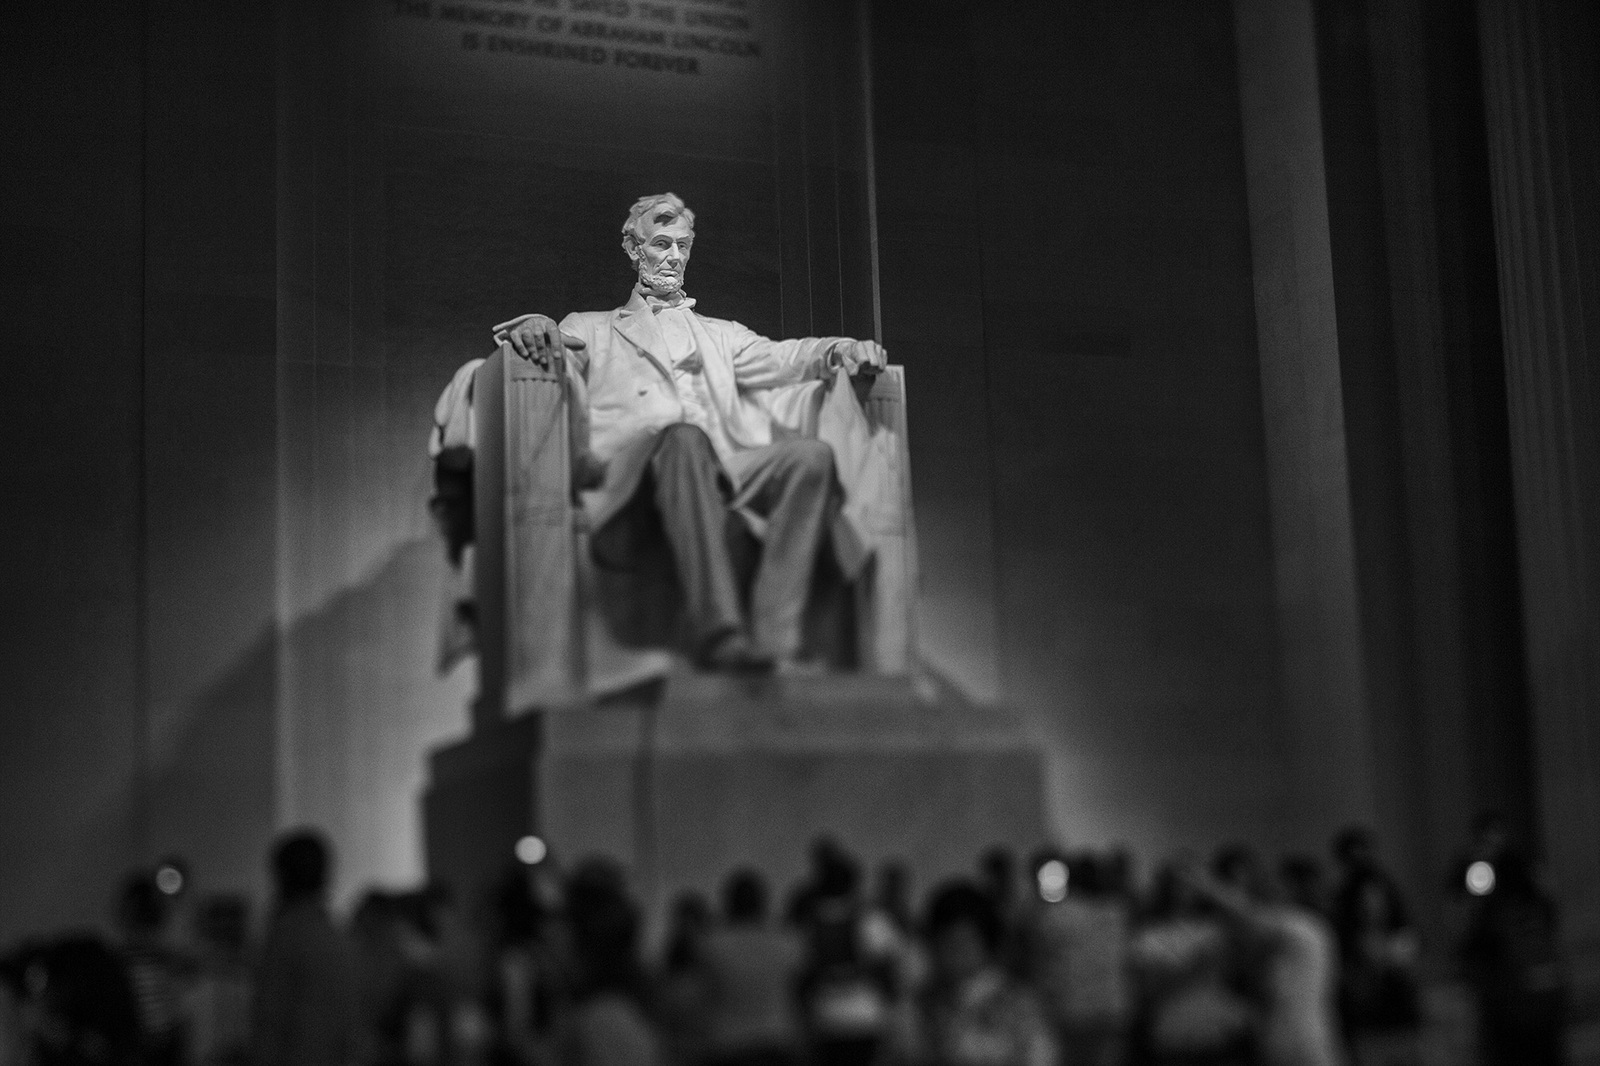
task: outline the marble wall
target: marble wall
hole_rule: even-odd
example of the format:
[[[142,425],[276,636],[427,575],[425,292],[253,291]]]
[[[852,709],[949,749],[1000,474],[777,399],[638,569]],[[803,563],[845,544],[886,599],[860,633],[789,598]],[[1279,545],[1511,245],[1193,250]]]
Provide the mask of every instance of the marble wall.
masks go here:
[[[1209,847],[1231,837],[1278,844],[1291,833],[1279,699],[1268,498],[1245,181],[1231,15],[1227,4],[1013,4],[998,18],[984,4],[874,4],[885,342],[907,362],[927,608],[961,613],[965,657],[988,690],[1026,715],[1053,751],[1052,815],[1062,838],[1077,844],[1129,843],[1147,860],[1178,846]]]
[[[121,2],[96,12],[21,11],[4,38],[2,63],[17,87],[16,104],[0,113],[7,163],[0,171],[0,258],[6,327],[0,334],[10,395],[16,398],[8,417],[0,599],[6,604],[3,647],[5,702],[0,727],[0,940],[64,914],[81,921],[100,915],[109,892],[108,871],[117,871],[137,850],[129,794],[144,778],[135,694],[143,683],[139,507],[141,469],[142,193],[139,5]]]

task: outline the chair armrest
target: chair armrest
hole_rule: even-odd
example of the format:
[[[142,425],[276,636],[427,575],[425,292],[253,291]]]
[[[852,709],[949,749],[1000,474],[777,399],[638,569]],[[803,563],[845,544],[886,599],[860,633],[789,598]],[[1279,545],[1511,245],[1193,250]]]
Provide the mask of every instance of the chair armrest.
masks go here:
[[[577,448],[569,415],[564,361],[556,358],[548,368],[517,356],[507,343],[478,370],[472,403],[475,423],[474,499],[476,552],[475,589],[478,611],[482,714],[501,718],[571,698],[578,636],[574,465]]]

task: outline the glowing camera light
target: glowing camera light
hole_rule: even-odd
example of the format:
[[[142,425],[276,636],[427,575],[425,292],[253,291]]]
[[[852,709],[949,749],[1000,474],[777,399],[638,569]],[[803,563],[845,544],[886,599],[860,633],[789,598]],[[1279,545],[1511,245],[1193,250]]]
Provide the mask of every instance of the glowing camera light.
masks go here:
[[[536,865],[544,860],[548,853],[548,848],[543,840],[536,836],[530,835],[521,838],[515,845],[515,853],[518,860],[528,866]]]
[[[1038,888],[1041,899],[1049,903],[1059,902],[1066,898],[1069,879],[1068,869],[1065,863],[1057,859],[1053,859],[1041,864],[1037,874]]]
[[[181,870],[172,865],[163,865],[155,873],[155,884],[159,891],[168,896],[174,896],[181,892],[184,886],[184,876]]]

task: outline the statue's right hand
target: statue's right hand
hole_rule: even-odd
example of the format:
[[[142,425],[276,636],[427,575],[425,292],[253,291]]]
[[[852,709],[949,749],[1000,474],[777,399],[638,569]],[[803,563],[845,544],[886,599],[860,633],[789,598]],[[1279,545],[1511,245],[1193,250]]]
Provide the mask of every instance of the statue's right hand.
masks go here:
[[[494,335],[497,343],[510,343],[519,356],[547,370],[552,364],[553,356],[560,350],[558,345],[576,351],[587,346],[582,339],[560,330],[552,319],[539,313],[520,316],[494,327]]]

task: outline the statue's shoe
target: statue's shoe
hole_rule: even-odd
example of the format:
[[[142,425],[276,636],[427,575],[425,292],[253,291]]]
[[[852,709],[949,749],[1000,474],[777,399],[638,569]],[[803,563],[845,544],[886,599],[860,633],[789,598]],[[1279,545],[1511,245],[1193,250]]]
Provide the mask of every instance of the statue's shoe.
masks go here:
[[[746,675],[761,675],[770,674],[775,666],[773,657],[756,647],[745,634],[734,630],[716,640],[699,658],[697,665],[700,669],[712,672]]]
[[[777,676],[785,678],[810,678],[823,676],[828,673],[828,664],[820,658],[779,657],[775,663],[774,670]]]

